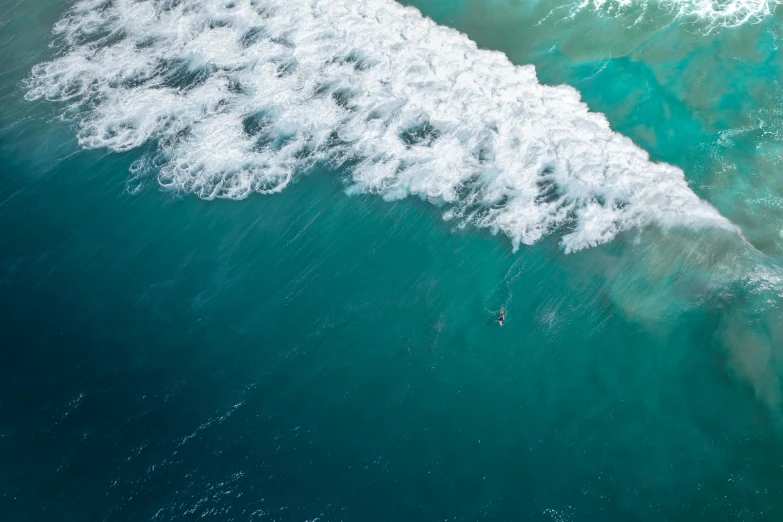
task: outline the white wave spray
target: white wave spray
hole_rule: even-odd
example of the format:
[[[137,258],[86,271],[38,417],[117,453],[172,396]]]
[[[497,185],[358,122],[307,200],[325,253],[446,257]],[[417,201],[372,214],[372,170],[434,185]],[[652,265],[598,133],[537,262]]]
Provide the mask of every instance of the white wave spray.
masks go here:
[[[736,27],[747,24],[761,23],[774,13],[775,9],[781,4],[781,0],[582,0],[573,7],[574,11],[585,9],[590,9],[611,14],[620,14],[633,12],[640,22],[644,17],[644,13],[651,12],[653,16],[660,16],[656,9],[662,9],[681,20],[698,24],[710,32],[722,27]]]
[[[67,46],[58,58],[35,67],[28,81],[27,97],[69,102],[65,115],[79,122],[79,142],[86,147],[105,147],[118,152],[154,142],[157,154],[134,165],[133,170],[155,167],[161,185],[208,198],[242,198],[251,193],[282,191],[295,175],[318,163],[340,165],[348,173],[349,191],[374,192],[389,200],[415,195],[445,206],[444,217],[506,233],[515,245],[530,244],[559,229],[566,253],[607,242],[624,230],[648,225],[735,228],[691,191],[680,169],[650,161],[647,153],[610,128],[604,116],[590,112],[572,87],[539,85],[533,66],[513,66],[502,53],[480,50],[464,35],[426,19],[418,11],[387,0],[88,0],[80,2],[54,27]]]

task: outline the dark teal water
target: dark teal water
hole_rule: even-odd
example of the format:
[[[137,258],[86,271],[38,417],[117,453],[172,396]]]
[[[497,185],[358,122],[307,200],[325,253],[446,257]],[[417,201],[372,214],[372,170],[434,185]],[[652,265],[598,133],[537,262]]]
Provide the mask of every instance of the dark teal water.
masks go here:
[[[759,24],[706,31],[690,19],[629,27],[626,18],[586,9],[567,21],[534,26],[550,6],[471,1],[450,3],[416,2],[426,15],[464,31],[481,46],[504,51],[515,63],[534,63],[544,83],[567,83],[578,88],[587,103],[656,158],[682,167],[695,192],[739,226],[748,243],[715,230],[664,230],[654,226],[622,234],[606,245],[566,255],[553,235],[513,253],[507,237],[441,220],[438,208],[414,198],[389,203],[374,195],[345,195],[345,172],[319,165],[278,194],[211,201],[160,189],[154,177],[131,179],[129,167],[150,151],[145,146],[123,153],[79,149],[73,123],[58,118],[62,107],[42,101],[25,102],[23,82],[33,66],[58,54],[50,33],[65,4],[0,2],[0,306],[2,317],[0,364],[0,507],[4,520],[498,520],[617,521],[778,520],[783,514],[783,436],[780,419],[781,321],[775,276],[781,253],[777,88],[780,64],[774,15]],[[503,304],[509,314],[502,330],[494,316]],[[586,40],[584,34],[600,34],[608,43]]]

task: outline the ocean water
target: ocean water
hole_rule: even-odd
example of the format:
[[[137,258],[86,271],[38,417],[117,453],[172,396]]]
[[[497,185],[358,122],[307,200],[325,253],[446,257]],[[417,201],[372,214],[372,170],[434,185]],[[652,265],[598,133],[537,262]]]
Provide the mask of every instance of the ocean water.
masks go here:
[[[391,0],[115,0],[0,2],[0,463],[0,509],[4,520],[440,520],[610,521],[779,520],[783,514],[783,316],[783,186],[781,182],[781,11],[774,0],[607,0],[601,1],[419,0],[402,5]],[[501,306],[508,312],[502,329],[495,320]]]

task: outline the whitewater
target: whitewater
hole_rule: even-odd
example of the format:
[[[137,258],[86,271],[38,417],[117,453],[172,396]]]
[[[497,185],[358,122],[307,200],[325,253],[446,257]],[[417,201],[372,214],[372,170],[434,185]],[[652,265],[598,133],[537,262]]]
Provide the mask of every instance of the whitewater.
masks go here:
[[[689,23],[695,23],[701,29],[709,33],[718,29],[738,27],[747,24],[759,23],[771,16],[779,4],[781,0],[584,0],[566,7],[572,13],[587,9],[600,13],[612,15],[623,14],[629,11],[636,11],[637,23],[645,19],[648,11],[654,16],[659,14],[658,10],[669,13],[679,20]]]
[[[506,234],[516,249],[557,231],[566,253],[608,242],[624,231],[653,224],[663,227],[717,227],[738,230],[690,189],[681,169],[651,160],[645,151],[611,128],[603,115],[590,112],[573,87],[540,85],[533,66],[514,66],[503,53],[479,49],[465,35],[424,18],[418,10],[388,0],[184,1],[88,0],[79,2],[54,27],[63,51],[53,60],[35,67],[26,83],[28,98],[64,102],[62,117],[77,124],[79,143],[84,147],[124,151],[150,145],[152,151],[132,166],[134,176],[155,175],[163,187],[205,198],[244,198],[253,193],[276,193],[317,164],[344,170],[348,193],[374,193],[390,201],[415,195],[441,206],[444,218]]]

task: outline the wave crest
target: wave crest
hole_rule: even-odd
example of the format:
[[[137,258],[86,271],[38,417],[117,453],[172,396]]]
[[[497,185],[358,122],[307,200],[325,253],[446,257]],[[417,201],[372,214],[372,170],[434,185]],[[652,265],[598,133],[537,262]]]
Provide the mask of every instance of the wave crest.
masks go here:
[[[561,229],[563,247],[568,253],[612,240],[619,232],[655,222],[664,226],[733,226],[691,191],[680,169],[650,161],[647,153],[610,128],[603,114],[590,113],[574,88],[539,84],[533,66],[515,66],[501,53],[478,49],[466,36],[423,17],[417,10],[386,0],[145,0],[86,0],[78,3],[54,28],[67,44],[64,53],[53,61],[35,66],[28,81],[27,98],[69,102],[65,114],[79,121],[79,144],[122,152],[152,141],[159,151],[153,159],[161,185],[206,198],[243,198],[252,192],[279,192],[298,174],[317,164],[340,165],[348,172],[350,191],[377,193],[390,200],[415,195],[446,206],[443,216],[508,234],[515,248]]]
[[[660,16],[659,8],[681,20],[697,23],[710,32],[722,27],[737,27],[742,25],[759,23],[765,20],[774,13],[775,9],[781,4],[781,0],[583,0],[575,5],[575,10],[591,9],[612,15],[617,14],[633,13],[639,23],[644,18],[644,14],[649,12],[652,17]]]

